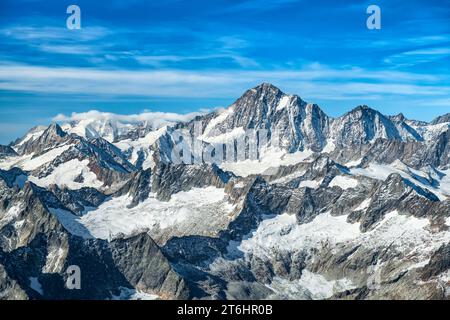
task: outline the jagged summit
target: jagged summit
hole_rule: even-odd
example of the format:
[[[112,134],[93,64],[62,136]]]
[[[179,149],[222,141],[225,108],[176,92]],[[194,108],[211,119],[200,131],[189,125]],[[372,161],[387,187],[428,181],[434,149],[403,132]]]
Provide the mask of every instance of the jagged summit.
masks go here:
[[[440,116],[439,116],[433,120],[430,124],[434,124],[433,125],[437,124],[446,123],[450,122],[450,113],[447,113],[447,114]]]
[[[42,136],[47,137],[53,137],[57,136],[62,138],[63,137],[67,135],[67,133],[56,123],[52,123],[52,124],[48,126],[48,127],[44,132]]]
[[[261,94],[284,94],[278,87],[270,83],[264,82],[260,84],[249,90],[247,91],[255,91]]]
[[[249,107],[247,106],[251,103],[255,113],[258,108],[263,108],[264,111],[274,113],[274,112],[283,110],[287,106],[296,104],[305,106],[307,104],[299,96],[287,94],[274,85],[269,83],[264,82],[257,86],[248,90],[239,98],[236,101],[232,106],[239,108]]]
[[[355,113],[362,114],[374,114],[379,113],[378,111],[372,108],[367,105],[359,105],[348,112],[345,114],[357,114]]]
[[[9,146],[0,145],[0,158],[7,156],[13,156],[18,154],[14,151],[14,149]]]
[[[47,149],[54,147],[58,145],[64,140],[68,138],[68,134],[56,123],[52,123],[52,124],[42,131],[37,131],[29,133],[15,146],[19,154],[32,154],[30,153],[38,154]]]
[[[399,113],[399,114],[387,117],[390,119],[390,120],[398,122],[403,122],[407,120],[408,120],[404,115],[403,113]]]

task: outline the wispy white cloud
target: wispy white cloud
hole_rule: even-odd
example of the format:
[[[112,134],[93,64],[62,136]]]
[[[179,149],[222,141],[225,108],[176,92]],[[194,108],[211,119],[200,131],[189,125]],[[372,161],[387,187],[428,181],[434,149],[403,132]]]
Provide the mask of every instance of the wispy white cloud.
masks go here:
[[[383,60],[389,64],[394,64],[398,66],[411,66],[423,63],[431,62],[445,58],[450,56],[450,49],[449,45],[444,47],[437,47],[425,48],[407,51],[389,56]]]
[[[165,28],[161,27],[146,28],[140,30],[121,28],[110,29],[99,25],[83,27],[79,30],[71,30],[61,27],[12,26],[0,28],[0,36],[10,43],[23,46],[25,50],[36,50],[44,53],[77,56],[77,58],[94,65],[103,64],[115,65],[125,61],[133,61],[145,66],[161,68],[172,67],[194,63],[204,63],[233,64],[238,67],[248,68],[259,66],[256,61],[244,55],[241,50],[249,46],[248,42],[237,35],[222,35],[215,37],[196,30],[180,27]],[[186,36],[190,38],[192,46],[184,46],[180,49],[174,50],[161,38],[161,34],[166,34],[170,37]],[[139,39],[151,39],[157,43],[152,46],[141,46]],[[52,63],[51,54],[48,59],[48,64]],[[126,51],[122,49],[131,47],[134,49]],[[30,58],[25,56],[24,61]]]
[[[141,64],[161,68],[175,64],[183,63],[215,61],[229,61],[233,62],[238,66],[247,68],[260,66],[257,61],[246,56],[239,51],[249,46],[247,41],[238,36],[234,35],[223,36],[213,40],[202,34],[194,33],[196,40],[196,45],[188,50],[183,51],[170,54],[155,54],[151,52],[141,50],[128,54],[128,57],[132,57]],[[183,32],[191,32],[185,30]]]
[[[60,45],[49,45],[41,44],[43,45],[38,45],[37,48],[41,51],[51,53],[65,54],[84,55],[89,55],[96,54],[97,52],[96,48],[94,46],[84,45],[66,45],[68,44]]]
[[[450,94],[449,77],[448,75],[432,75],[393,71],[370,71],[360,68],[337,69],[319,65],[311,65],[297,71],[276,70],[272,71],[248,71],[238,70],[216,71],[163,70],[159,71],[150,70],[142,71],[119,69],[66,68],[54,67],[42,67],[12,64],[0,65],[0,89],[30,92],[65,94],[91,95],[159,97],[190,97],[199,98],[203,97],[218,98],[238,96],[244,88],[248,88],[263,82],[271,82],[293,92],[301,94],[312,99],[330,98],[339,99],[348,99],[373,95],[445,96]]]
[[[82,41],[91,41],[96,40],[111,34],[109,29],[102,26],[88,26],[78,30],[70,30],[64,27],[32,26],[9,26],[0,29],[0,35],[15,39],[27,41],[31,41],[35,40],[40,42],[55,41],[73,41],[77,42]]]
[[[102,120],[108,120],[120,122],[125,124],[132,123],[146,122],[156,129],[167,125],[171,125],[180,122],[185,122],[190,120],[199,115],[203,114],[203,112],[195,112],[184,114],[161,112],[155,112],[147,111],[137,114],[131,114],[129,115],[105,112],[101,112],[96,110],[90,110],[90,111],[78,113],[75,112],[69,115],[59,114],[52,119],[53,121],[62,122],[78,121],[87,120],[91,121]]]
[[[230,52],[228,53],[206,54],[200,55],[189,55],[185,56],[179,55],[150,55],[138,56],[133,57],[141,64],[146,65],[150,65],[156,67],[164,67],[168,63],[173,63],[199,61],[213,60],[222,59],[228,59],[235,62],[239,65],[243,67],[253,67],[258,66],[257,62],[251,59],[242,56],[235,53]]]

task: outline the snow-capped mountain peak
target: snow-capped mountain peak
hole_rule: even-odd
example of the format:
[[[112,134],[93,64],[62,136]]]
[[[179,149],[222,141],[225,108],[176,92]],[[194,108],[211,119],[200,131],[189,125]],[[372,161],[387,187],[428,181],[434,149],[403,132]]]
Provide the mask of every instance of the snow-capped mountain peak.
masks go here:
[[[449,298],[450,210],[450,128],[445,116],[430,124],[407,119],[401,115],[388,117],[367,106],[360,106],[337,118],[328,117],[317,104],[305,102],[297,96],[286,94],[274,86],[265,83],[247,91],[228,108],[168,127],[156,126],[144,121],[122,122],[113,117],[89,118],[85,113],[74,122],[34,129],[9,147],[0,146],[0,297],[31,299],[111,299],[138,290],[147,295],[181,299],[270,298],[322,299],[434,299]],[[258,145],[258,159],[232,158],[217,162],[174,163],[170,157],[175,146],[198,142],[192,139],[178,139],[177,130],[192,133],[197,121],[201,123],[200,147],[219,147],[222,143],[242,138],[248,131],[262,129],[281,140],[278,148],[271,144]],[[61,285],[67,275],[65,267],[75,262],[91,280],[75,293]]]

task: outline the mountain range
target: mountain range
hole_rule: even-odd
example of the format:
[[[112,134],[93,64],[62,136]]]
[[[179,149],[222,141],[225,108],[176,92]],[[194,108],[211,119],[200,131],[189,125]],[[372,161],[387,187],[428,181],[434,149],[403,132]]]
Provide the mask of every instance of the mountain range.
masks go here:
[[[429,122],[408,119],[402,114],[388,116],[366,106],[359,106],[338,118],[330,117],[317,105],[302,100],[299,96],[286,94],[271,84],[264,83],[247,91],[228,108],[197,116],[189,121],[158,125],[146,122],[125,123],[112,119],[88,119],[32,128],[25,136],[0,149],[0,299],[449,299],[450,293],[450,113]],[[256,135],[255,158],[247,157],[252,146],[244,145],[243,154],[214,161],[171,162],[175,146],[189,143],[177,137],[180,131],[192,134],[196,143],[217,153],[224,143],[232,142],[231,150],[238,152],[235,140],[245,141],[248,132],[264,132],[268,139]],[[68,266],[79,266],[81,273],[81,289],[67,289]]]

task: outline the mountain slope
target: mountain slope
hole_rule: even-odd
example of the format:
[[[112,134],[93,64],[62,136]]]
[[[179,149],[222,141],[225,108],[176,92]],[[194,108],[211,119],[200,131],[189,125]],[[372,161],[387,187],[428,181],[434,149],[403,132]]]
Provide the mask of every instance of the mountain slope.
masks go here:
[[[0,297],[7,299],[125,299],[140,296],[169,299],[449,299],[450,287],[448,255],[450,244],[450,123],[446,114],[430,123],[408,119],[403,114],[388,116],[366,106],[359,106],[340,117],[330,118],[315,104],[308,103],[295,95],[289,95],[272,85],[265,83],[247,91],[228,108],[164,127],[154,127],[144,123],[119,123],[113,119],[85,120],[45,128],[37,127],[8,147],[0,158]],[[64,289],[65,271],[72,264],[80,266],[84,275],[95,279],[80,291]]]

